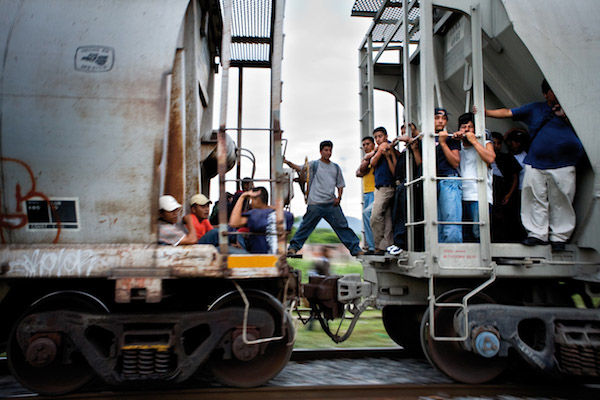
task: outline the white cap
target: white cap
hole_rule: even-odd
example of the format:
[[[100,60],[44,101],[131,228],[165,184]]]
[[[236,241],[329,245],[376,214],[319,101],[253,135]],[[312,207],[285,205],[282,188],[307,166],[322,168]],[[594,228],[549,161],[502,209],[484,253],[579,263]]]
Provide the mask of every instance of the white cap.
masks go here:
[[[163,210],[169,212],[177,209],[181,207],[182,207],[173,196],[169,195],[164,195],[159,198],[159,210]]]
[[[204,195],[202,194],[197,194],[193,196],[192,196],[190,200],[190,206],[194,205],[195,204],[202,206],[212,202]]]

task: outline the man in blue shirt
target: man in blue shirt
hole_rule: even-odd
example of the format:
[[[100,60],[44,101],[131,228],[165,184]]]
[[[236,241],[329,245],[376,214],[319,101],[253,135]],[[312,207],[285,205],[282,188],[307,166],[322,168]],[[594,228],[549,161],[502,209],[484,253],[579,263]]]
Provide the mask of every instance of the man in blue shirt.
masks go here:
[[[438,178],[442,177],[455,178],[459,177],[458,168],[460,164],[460,142],[449,135],[446,129],[448,118],[447,110],[440,108],[435,108],[435,120],[434,124],[436,133],[438,136],[436,146],[436,174]],[[457,179],[441,179],[438,183],[438,221],[442,222],[455,221],[462,222],[462,182]],[[462,243],[462,225],[439,224],[438,231],[438,241],[441,243]]]
[[[528,235],[523,244],[528,245],[545,245],[549,239],[553,251],[562,251],[565,247],[565,243],[570,237],[575,227],[576,218],[572,203],[575,194],[576,172],[576,165],[583,154],[583,148],[548,82],[544,79],[541,86],[546,101],[527,104],[517,108],[509,109],[485,110],[485,116],[496,118],[511,118],[517,121],[522,121],[528,125],[532,141],[525,162],[525,173],[522,190],[521,218]]]
[[[375,193],[372,213],[370,221],[375,249],[375,254],[383,254],[387,248],[393,244],[393,228],[392,213],[394,201],[395,189],[395,179],[394,175],[397,159],[397,151],[391,146],[391,142],[388,139],[387,130],[383,127],[379,127],[374,130],[373,134],[377,147],[369,161],[372,168],[374,168],[375,186]]]

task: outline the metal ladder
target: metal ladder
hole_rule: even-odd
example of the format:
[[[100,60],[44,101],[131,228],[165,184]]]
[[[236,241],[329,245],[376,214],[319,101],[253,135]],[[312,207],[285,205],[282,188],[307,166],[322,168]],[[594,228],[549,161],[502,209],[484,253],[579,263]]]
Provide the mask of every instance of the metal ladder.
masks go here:
[[[227,116],[229,81],[229,73],[232,66],[231,47],[234,42],[232,35],[232,18],[233,0],[223,0],[223,33],[220,59],[222,68],[220,113],[219,126],[217,138],[217,148],[220,204],[226,204],[226,138],[226,131],[236,131],[238,139],[238,165],[236,182],[239,186],[241,171],[239,167],[241,147],[241,134],[246,131],[264,131],[269,132],[270,153],[270,179],[254,179],[260,182],[269,182],[271,189],[271,197],[275,204],[278,245],[278,254],[284,254],[286,250],[286,239],[284,223],[284,216],[283,185],[288,181],[282,167],[282,132],[280,122],[280,106],[282,99],[282,92],[281,68],[283,56],[283,24],[285,0],[272,0],[272,10],[270,61],[271,77],[270,81],[271,103],[270,128],[258,129],[242,128],[240,114],[237,128],[226,128]],[[228,240],[227,207],[219,207],[219,242],[221,254],[228,254]],[[261,43],[265,42],[266,38],[246,37],[235,37],[235,43]],[[239,103],[239,111],[241,115],[242,77],[242,65],[237,65],[240,70]],[[263,68],[267,65],[256,65]]]
[[[478,162],[478,190],[479,222],[445,222],[437,221],[437,183],[440,179],[436,174],[435,149],[435,132],[433,114],[435,98],[439,107],[443,107],[433,49],[433,0],[402,0],[403,16],[396,20],[393,28],[386,31],[386,38],[378,53],[373,57],[372,33],[377,21],[382,18],[385,8],[391,4],[391,0],[385,0],[374,19],[368,34],[360,47],[361,105],[361,131],[363,137],[372,132],[373,86],[374,66],[398,31],[402,28],[404,40],[402,51],[404,94],[404,116],[406,124],[410,123],[415,109],[412,100],[412,93],[415,88],[410,71],[410,56],[409,47],[411,34],[418,28],[420,32],[419,48],[420,56],[420,101],[419,114],[423,135],[422,140],[423,176],[415,177],[410,156],[406,157],[407,167],[407,238],[408,250],[414,251],[414,227],[420,225],[425,226],[426,274],[429,279],[429,294],[428,299],[430,315],[434,315],[435,307],[452,307],[462,309],[467,317],[464,324],[468,324],[467,304],[470,299],[495,281],[495,265],[491,259],[491,242],[487,196],[486,173],[487,166],[480,158]],[[437,230],[439,224],[480,225],[479,254],[479,267],[468,267],[457,265],[440,265],[441,253]],[[437,303],[435,295],[435,278],[445,270],[481,270],[489,273],[488,279],[463,297],[463,301],[459,303]],[[474,103],[478,110],[484,110],[483,66],[481,28],[481,17],[479,5],[474,2],[470,9],[472,50],[472,85]],[[423,186],[424,216],[423,221],[415,221],[412,212],[412,201],[415,191],[415,185],[421,181]],[[485,146],[485,119],[482,111],[475,115],[475,125],[478,138]],[[432,339],[442,341],[456,341],[466,339],[461,337],[439,337],[435,335],[434,319],[432,317],[430,329]],[[416,6],[419,10],[419,17],[410,20],[409,15]]]

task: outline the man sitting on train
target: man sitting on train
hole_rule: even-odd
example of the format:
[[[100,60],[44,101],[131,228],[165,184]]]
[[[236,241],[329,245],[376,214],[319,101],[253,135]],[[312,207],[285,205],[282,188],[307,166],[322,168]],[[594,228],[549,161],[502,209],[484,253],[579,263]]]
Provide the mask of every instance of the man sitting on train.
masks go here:
[[[274,208],[268,205],[268,193],[265,187],[259,187],[242,193],[238,201],[232,211],[230,219],[230,226],[236,228],[247,227],[251,233],[245,241],[245,248],[250,253],[276,254],[278,249],[278,242],[276,232],[276,212]],[[284,211],[285,227],[287,231],[291,230],[293,223],[293,216],[290,212]],[[243,205],[246,199],[251,203],[251,208],[243,213]]]
[[[463,179],[462,201],[463,221],[474,222],[479,222],[478,189],[478,167],[477,169],[478,158],[481,158],[486,164],[486,173],[487,201],[491,208],[493,201],[492,192],[493,172],[490,164],[495,161],[496,155],[488,131],[486,131],[485,146],[480,143],[475,134],[474,113],[465,113],[458,118],[458,125],[459,129],[454,137],[462,139],[460,154],[460,174]],[[478,223],[471,225],[463,225],[463,241],[478,242],[480,235]]]
[[[541,86],[542,92],[546,101],[527,104],[518,108],[508,109],[485,110],[485,116],[496,118],[511,118],[517,121],[523,121],[528,125],[532,141],[525,162],[525,174],[523,182],[521,212],[521,218],[528,235],[522,244],[529,245],[545,245],[549,239],[553,251],[564,251],[565,243],[570,237],[575,227],[576,218],[572,203],[575,194],[576,174],[576,164],[583,155],[583,146],[574,131],[548,82],[544,79]]]
[[[190,215],[183,216],[183,225],[179,219],[182,207],[172,195],[164,195],[159,198],[159,210],[158,233],[158,243],[164,245],[171,245],[175,246],[180,245],[195,244],[197,241],[197,235],[191,219]]]
[[[448,114],[446,110],[442,108],[435,108],[435,120],[434,125],[437,136],[436,151],[436,171],[437,177],[459,177],[458,169],[460,162],[460,142],[449,135],[446,129],[448,121]],[[449,221],[462,221],[462,182],[457,179],[441,179],[438,183],[438,221],[442,222]],[[438,241],[441,243],[462,243],[462,229],[461,225],[439,224],[438,231]]]
[[[191,213],[189,215],[196,232],[198,240],[200,240],[209,232],[214,228],[208,219],[210,212],[210,206],[211,202],[204,194],[195,194],[190,200],[190,209]]]

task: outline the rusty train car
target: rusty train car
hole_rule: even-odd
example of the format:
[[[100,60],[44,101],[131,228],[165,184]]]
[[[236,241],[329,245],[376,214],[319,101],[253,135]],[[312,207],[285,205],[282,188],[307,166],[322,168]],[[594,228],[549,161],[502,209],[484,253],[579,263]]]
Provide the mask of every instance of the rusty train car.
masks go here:
[[[149,385],[182,382],[202,367],[228,385],[244,387],[261,385],[280,371],[291,355],[295,334],[287,308],[296,295],[298,279],[286,264],[282,189],[289,180],[282,169],[279,111],[281,78],[283,1],[262,0],[249,3],[213,0],[55,1],[19,1],[0,1],[0,154],[1,158],[0,301],[0,353],[5,352],[11,372],[26,388],[52,396],[77,390],[96,376],[111,384]],[[226,123],[229,72],[231,68],[268,68],[271,72],[271,124],[263,130],[272,152],[270,176],[263,178],[274,196],[278,219],[278,255],[233,255],[228,252],[226,236],[221,235],[220,252],[213,245],[157,246],[158,197],[169,193],[185,204],[194,193],[208,193],[210,179],[219,175],[219,193],[225,194],[225,173],[239,161],[239,150],[227,131]],[[215,103],[215,74],[221,73],[221,104]],[[213,112],[220,110],[219,130],[213,129]],[[226,215],[221,215],[219,230],[226,232]]]

